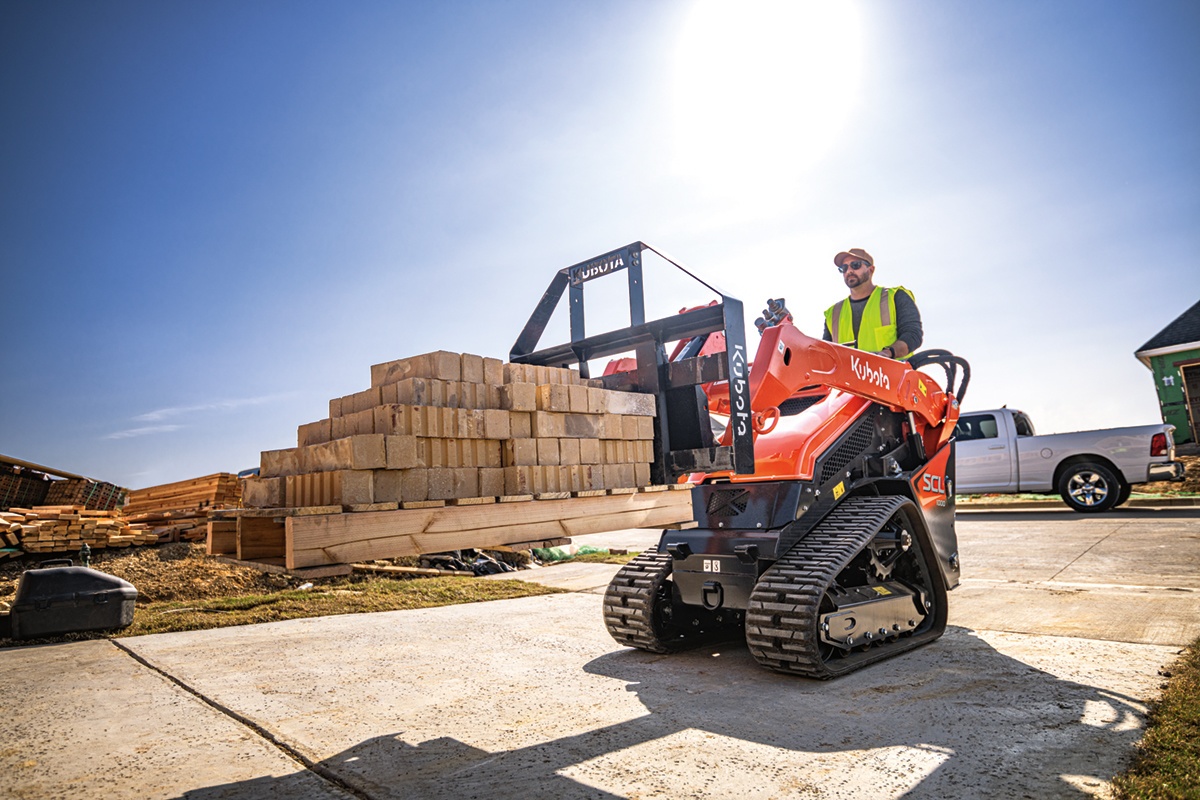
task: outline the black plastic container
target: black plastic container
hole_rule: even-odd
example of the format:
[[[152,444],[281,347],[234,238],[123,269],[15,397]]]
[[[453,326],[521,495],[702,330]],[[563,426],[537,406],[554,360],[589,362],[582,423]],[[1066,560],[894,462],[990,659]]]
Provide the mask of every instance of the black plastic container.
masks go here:
[[[26,570],[21,576],[11,610],[6,620],[0,620],[0,635],[7,635],[13,639],[26,639],[52,636],[73,632],[119,629],[132,624],[137,592],[135,587],[123,579],[85,567],[69,566],[71,562],[67,559],[66,566]]]

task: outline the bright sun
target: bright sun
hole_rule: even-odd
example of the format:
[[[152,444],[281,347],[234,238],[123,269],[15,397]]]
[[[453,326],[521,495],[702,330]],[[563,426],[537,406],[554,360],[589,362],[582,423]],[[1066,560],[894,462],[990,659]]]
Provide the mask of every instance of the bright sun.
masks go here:
[[[813,0],[745,0],[735,3],[716,0],[699,0],[688,15],[678,43],[674,80],[675,170],[715,190],[729,187],[784,188],[832,148],[856,103],[862,67],[862,39],[856,6],[849,2],[817,2]]]

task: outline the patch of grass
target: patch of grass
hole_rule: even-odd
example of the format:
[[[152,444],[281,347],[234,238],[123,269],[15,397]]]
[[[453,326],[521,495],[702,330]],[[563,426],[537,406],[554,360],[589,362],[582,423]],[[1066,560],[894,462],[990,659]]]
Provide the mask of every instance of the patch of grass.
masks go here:
[[[1200,798],[1200,639],[1197,639],[1165,673],[1170,677],[1161,697],[1151,707],[1146,735],[1139,744],[1134,764],[1125,772],[1115,778],[1113,784],[1117,797],[1123,800],[1182,800],[1186,798]]]
[[[264,594],[252,594],[197,601],[175,601],[153,602],[136,608],[132,625],[119,631],[71,634],[60,637],[16,642],[0,638],[0,647],[97,638],[111,638],[216,628],[311,617],[423,608],[558,593],[565,590],[515,580],[495,581],[456,577],[440,577],[411,580],[376,579],[365,582],[336,584],[307,590],[290,590]]]
[[[603,553],[584,553],[575,555],[568,559],[557,563],[568,563],[572,562],[595,563],[624,565],[634,558],[638,554],[634,553],[621,554]]]

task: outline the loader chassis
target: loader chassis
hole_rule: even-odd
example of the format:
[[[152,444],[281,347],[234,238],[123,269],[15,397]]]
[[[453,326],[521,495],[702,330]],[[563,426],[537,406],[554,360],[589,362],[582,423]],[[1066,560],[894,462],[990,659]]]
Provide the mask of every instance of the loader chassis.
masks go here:
[[[692,489],[696,529],[663,532],[656,549],[634,559],[618,573],[606,592],[603,615],[610,634],[620,643],[654,652],[671,652],[743,635],[755,659],[772,670],[818,678],[831,678],[936,639],[946,628],[946,591],[958,583],[958,559],[953,531],[953,497],[938,488],[953,484],[952,451],[905,471],[899,464],[912,460],[896,414],[875,405],[818,460],[816,474],[825,480],[701,484]]]
[[[511,362],[577,367],[586,378],[589,360],[634,351],[633,364],[605,371],[606,388],[645,392],[656,396],[654,483],[692,481],[693,529],[663,532],[657,547],[634,558],[619,571],[604,594],[604,622],[617,643],[665,654],[710,642],[743,637],[755,659],[770,670],[829,679],[937,639],[947,626],[947,592],[960,582],[954,522],[954,427],[969,378],[969,364],[944,350],[924,350],[906,363],[811,338],[796,329],[782,300],[772,300],[757,325],[761,338],[753,362],[747,361],[741,302],[715,289],[648,245],[638,242],[559,271],[511,351]],[[721,301],[681,311],[675,318],[645,321],[641,254],[649,249],[718,294]],[[583,292],[589,280],[626,272],[630,289],[630,328],[590,335],[584,331]],[[571,343],[537,349],[545,325],[569,285]],[[946,370],[945,390],[919,368],[931,364]]]

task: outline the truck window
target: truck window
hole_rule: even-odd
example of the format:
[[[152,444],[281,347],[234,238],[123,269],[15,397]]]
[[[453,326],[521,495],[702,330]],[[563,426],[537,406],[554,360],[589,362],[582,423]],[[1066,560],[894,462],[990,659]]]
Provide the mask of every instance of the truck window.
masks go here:
[[[961,417],[956,425],[956,436],[959,441],[967,441],[980,439],[995,438],[999,435],[995,416],[984,414]]]
[[[1018,412],[1014,412],[1014,420],[1017,436],[1034,436],[1035,432],[1031,421],[1024,413]]]

